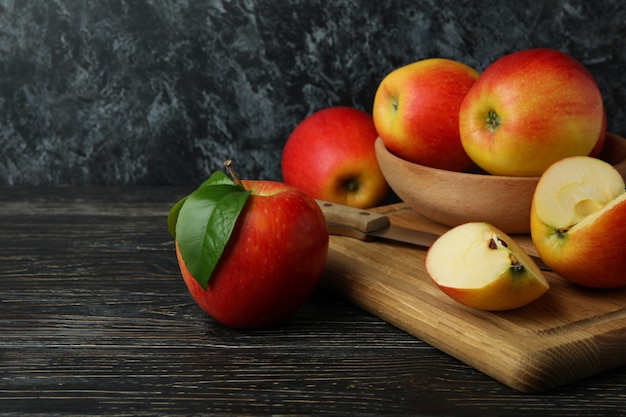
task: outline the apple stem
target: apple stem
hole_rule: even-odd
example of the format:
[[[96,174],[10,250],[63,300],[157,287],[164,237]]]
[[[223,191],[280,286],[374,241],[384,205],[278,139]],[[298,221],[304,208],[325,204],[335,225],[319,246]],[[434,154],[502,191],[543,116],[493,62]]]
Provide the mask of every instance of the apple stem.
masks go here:
[[[245,187],[242,182],[240,178],[234,168],[232,164],[232,159],[227,159],[224,163],[225,168],[227,169],[233,180],[234,184],[241,187],[245,189]]]
[[[501,124],[501,120],[498,114],[493,110],[489,110],[486,120],[486,125],[487,129],[491,132],[495,132]]]

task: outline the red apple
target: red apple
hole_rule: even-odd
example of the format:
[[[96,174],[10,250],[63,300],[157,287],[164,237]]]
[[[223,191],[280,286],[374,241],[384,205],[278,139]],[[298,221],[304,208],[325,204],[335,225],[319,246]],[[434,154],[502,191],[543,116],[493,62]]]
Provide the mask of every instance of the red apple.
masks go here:
[[[389,187],[378,165],[374,145],[377,135],[371,115],[356,108],[337,106],[317,111],[303,120],[290,135],[284,147],[282,157],[282,169],[283,179],[286,183],[297,187],[315,198],[360,208],[367,208],[377,205],[387,194]]]
[[[383,79],[376,92],[372,113],[376,128],[387,149],[398,157],[417,164],[446,170],[461,171],[473,164],[463,148],[460,140],[458,115],[461,102],[480,74],[465,64],[453,60],[438,58],[432,58],[418,61],[394,70]]]
[[[555,272],[565,279],[585,287],[604,288],[626,287],[626,235],[624,227],[626,223],[626,192],[624,179],[616,168],[608,163],[596,158],[585,156],[576,156],[562,159],[550,166],[541,177],[534,192],[531,210],[531,236],[538,253],[546,264]]]
[[[462,144],[468,154],[476,164],[491,174],[511,176],[540,176],[548,166],[558,160],[569,156],[586,155],[597,151],[594,147],[602,140],[606,131],[606,118],[601,93],[595,80],[588,70],[576,59],[560,51],[540,48],[514,52],[495,61],[485,69],[465,97],[459,113],[459,125]]]
[[[237,219],[233,230],[205,289],[190,272],[180,250],[180,242],[176,239],[176,251],[182,276],[192,297],[203,310],[218,321],[230,327],[251,329],[269,326],[284,321],[296,312],[306,300],[316,285],[324,268],[328,250],[329,237],[324,216],[315,201],[301,190],[278,182],[264,181],[242,181],[243,186],[251,193]]]

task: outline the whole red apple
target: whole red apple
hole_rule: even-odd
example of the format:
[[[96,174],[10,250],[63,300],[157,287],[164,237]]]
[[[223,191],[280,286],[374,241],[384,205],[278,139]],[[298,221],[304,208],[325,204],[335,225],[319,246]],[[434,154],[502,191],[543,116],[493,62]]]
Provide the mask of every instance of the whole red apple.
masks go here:
[[[328,250],[329,237],[324,216],[314,200],[300,189],[277,182],[267,181],[245,181],[241,184],[251,193],[237,219],[229,239],[205,288],[199,282],[190,272],[180,250],[180,242],[176,239],[176,253],[183,278],[192,297],[203,310],[219,322],[230,327],[250,329],[270,326],[286,320],[298,310],[316,286],[324,268]],[[208,233],[204,239],[212,239]],[[191,242],[198,245],[203,242]]]
[[[375,152],[374,143],[378,136],[370,114],[356,108],[341,106],[334,106],[315,112],[303,120],[290,135],[284,147],[281,161],[283,180],[288,184],[295,186],[315,198],[360,208],[366,208],[374,206],[381,202],[388,192],[389,187],[379,167]]]
[[[376,92],[372,112],[375,126],[387,149],[397,156],[411,162],[435,168],[456,171],[462,171],[473,163],[462,147],[459,132],[459,108],[464,97],[476,80],[479,74],[469,66],[453,60],[438,58],[431,58],[418,61],[395,70],[384,77]]]
[[[546,168],[556,161],[565,157],[597,153],[596,145],[603,140],[606,130],[605,114],[601,92],[591,73],[578,61],[568,54],[552,49],[539,48],[514,52],[498,59],[488,66],[464,98],[459,115],[459,125],[462,144],[467,153],[477,165],[493,175],[522,176],[540,176]]]

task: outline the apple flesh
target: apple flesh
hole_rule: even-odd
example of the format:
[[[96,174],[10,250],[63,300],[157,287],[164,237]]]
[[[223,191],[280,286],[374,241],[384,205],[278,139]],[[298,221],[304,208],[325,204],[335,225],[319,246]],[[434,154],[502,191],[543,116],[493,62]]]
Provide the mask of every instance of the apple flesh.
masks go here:
[[[201,309],[218,321],[230,327],[250,329],[270,326],[286,320],[298,310],[316,286],[324,268],[328,250],[329,238],[325,219],[319,207],[312,198],[296,188],[277,182],[243,180],[243,184],[251,193],[238,219],[234,230],[205,290],[188,271],[177,245],[176,251],[182,276],[190,293]]]
[[[375,129],[371,115],[359,109],[341,106],[337,106],[324,109],[314,113],[303,120],[290,135],[283,149],[281,167],[284,182],[299,188],[315,198],[359,208],[367,208],[375,206],[386,197],[389,187],[381,171],[376,157],[374,145],[378,135]]]
[[[515,52],[500,58],[488,66],[464,98],[459,113],[459,126],[461,141],[466,152],[477,165],[491,174],[507,176],[540,176],[546,168],[556,161],[565,157],[599,153],[606,130],[606,117],[600,90],[591,73],[576,59],[557,50],[537,48]]]
[[[531,210],[531,236],[534,244],[543,261],[556,273],[567,280],[585,287],[602,288],[613,288],[626,286],[626,235],[624,227],[626,223],[626,192],[624,180],[618,171],[611,165],[601,160],[585,156],[566,158],[556,162],[546,170],[539,181],[534,194]]]
[[[397,156],[410,162],[435,168],[461,172],[473,163],[462,146],[459,133],[459,108],[464,97],[479,76],[473,68],[453,60],[438,58],[431,58],[418,61],[396,69],[383,78],[376,92],[372,112],[376,128],[387,149]]]
[[[438,287],[451,298],[464,305],[481,310],[498,311],[519,308],[537,299],[549,289],[549,284],[536,264],[513,239],[489,223],[481,222],[469,222],[451,229],[439,237],[428,250],[425,260],[426,271]]]

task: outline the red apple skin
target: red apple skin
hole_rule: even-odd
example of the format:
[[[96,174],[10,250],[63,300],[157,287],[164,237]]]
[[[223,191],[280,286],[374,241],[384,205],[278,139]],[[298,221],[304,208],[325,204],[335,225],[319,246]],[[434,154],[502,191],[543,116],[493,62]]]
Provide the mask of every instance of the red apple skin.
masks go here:
[[[459,126],[462,143],[466,151],[476,164],[491,174],[510,176],[538,176],[556,160],[575,155],[589,155],[606,131],[603,101],[598,85],[588,70],[577,59],[557,50],[539,48],[514,52],[495,61],[487,67],[464,98],[459,115]],[[499,115],[500,123],[496,129],[490,128],[486,122],[490,111],[495,111]]]
[[[562,240],[556,237],[554,227],[548,226],[540,220],[535,211],[534,204],[531,210],[531,236],[538,253],[548,267],[563,278],[573,283],[590,288],[616,288],[626,286],[626,234],[623,227],[626,223],[626,200],[612,208],[586,227],[566,236]]]
[[[243,181],[244,186],[252,192],[237,222],[232,235],[205,291],[190,274],[177,247],[176,251],[182,276],[190,293],[201,309],[226,326],[242,329],[257,329],[277,324],[289,318],[301,307],[314,289],[323,271],[328,251],[329,238],[325,219],[320,209],[312,198],[296,188],[278,182],[264,181]]]
[[[459,131],[459,108],[466,94],[477,79],[479,74],[472,68],[457,61],[440,58],[431,58],[418,61],[394,70],[383,79],[376,92],[372,112],[376,128],[387,149],[398,157],[414,163],[435,168],[461,172],[473,163],[462,147]]]
[[[314,198],[333,202],[359,208],[367,208],[375,206],[386,197],[389,187],[381,171],[376,157],[374,144],[378,136],[370,114],[355,108],[343,106],[336,106],[320,110],[307,117],[291,133],[283,149],[281,164],[284,182],[301,189]]]

